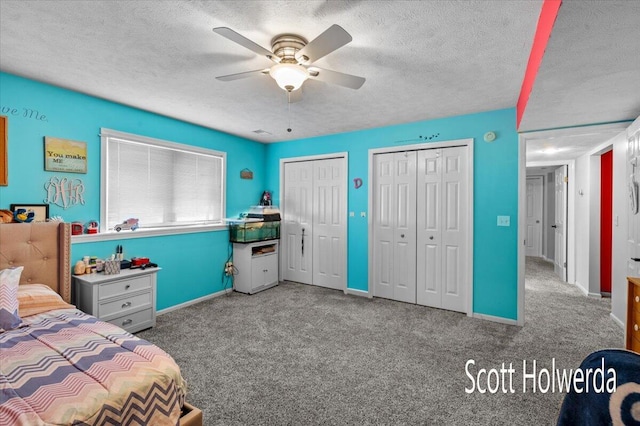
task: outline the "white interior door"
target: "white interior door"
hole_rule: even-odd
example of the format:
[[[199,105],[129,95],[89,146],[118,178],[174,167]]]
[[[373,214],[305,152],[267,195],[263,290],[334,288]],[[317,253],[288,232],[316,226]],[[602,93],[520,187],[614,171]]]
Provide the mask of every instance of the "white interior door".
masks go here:
[[[345,250],[346,228],[345,224],[346,198],[343,188],[346,179],[343,158],[313,161],[313,284],[334,289],[344,289],[346,280],[344,275],[346,254]]]
[[[377,296],[410,303],[416,303],[416,152],[399,152],[396,153],[374,155],[374,189],[373,193],[374,219],[374,294]]]
[[[563,281],[567,281],[567,274],[566,253],[567,247],[566,232],[567,210],[567,182],[568,180],[567,165],[556,168],[554,177],[555,185],[555,247],[554,270],[555,274],[559,276]]]
[[[633,134],[628,136],[627,157],[627,172],[628,210],[628,232],[627,245],[628,249],[627,266],[627,276],[640,276],[640,262],[633,259],[640,259],[640,215],[638,205],[640,201],[639,197],[640,175],[640,129]]]
[[[542,227],[543,205],[542,199],[543,197],[543,178],[540,176],[527,177],[526,186],[526,256],[533,256],[540,257],[542,254]]]
[[[313,214],[313,169],[305,162],[284,163],[283,225],[281,241],[282,245],[282,252],[285,257],[283,264],[283,279],[309,284],[313,282],[312,270],[313,252]]]
[[[456,147],[452,148],[418,151],[417,182],[417,230],[417,303],[424,305],[462,312],[467,312],[466,291],[469,281],[467,274],[467,227],[469,211],[468,201],[467,147]]]

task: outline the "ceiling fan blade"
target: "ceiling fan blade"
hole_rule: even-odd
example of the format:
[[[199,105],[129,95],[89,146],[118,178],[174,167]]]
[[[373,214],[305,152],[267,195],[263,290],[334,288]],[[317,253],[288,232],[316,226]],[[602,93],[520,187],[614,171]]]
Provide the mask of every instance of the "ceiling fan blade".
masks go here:
[[[296,59],[301,63],[312,63],[330,53],[349,43],[352,39],[351,35],[338,25],[334,24],[321,34],[298,51],[295,55]]]
[[[267,69],[263,69],[250,71],[239,73],[216,77],[216,79],[223,81],[231,81],[246,78],[262,75],[268,74],[269,70],[267,67]]]
[[[218,34],[260,55],[265,57],[268,59],[278,63],[280,62],[280,58],[275,55],[270,51],[266,49],[231,29],[227,27],[217,27],[212,30]]]
[[[363,85],[366,80],[365,78],[316,67],[310,67],[308,70],[310,74],[310,78],[329,83],[339,85],[353,89],[359,89]]]

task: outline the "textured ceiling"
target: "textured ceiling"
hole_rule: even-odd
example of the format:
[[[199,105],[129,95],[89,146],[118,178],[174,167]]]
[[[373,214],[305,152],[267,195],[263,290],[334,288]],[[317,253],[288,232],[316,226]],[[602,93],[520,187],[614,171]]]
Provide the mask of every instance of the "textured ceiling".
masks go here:
[[[572,160],[592,151],[597,147],[601,148],[611,139],[626,129],[629,123],[617,123],[611,124],[592,126],[585,126],[577,128],[560,129],[551,131],[544,131],[532,133],[527,135],[526,149],[526,158],[527,164],[540,162],[549,163],[549,162],[560,163],[567,160]]]
[[[542,2],[541,0],[523,1],[251,1],[0,1],[0,70],[93,95],[263,142],[287,140],[510,107],[516,105]],[[366,77],[366,84],[358,91],[316,81],[305,82],[302,101],[291,105],[291,133],[287,133],[288,121],[286,95],[268,76],[222,83],[216,76],[268,67],[272,63],[212,32],[212,27],[227,26],[268,49],[273,36],[293,32],[311,40],[333,24],[339,24],[353,36],[352,42],[316,62],[320,67]],[[270,133],[263,135],[252,133],[259,128]]]
[[[0,70],[86,93],[262,142],[281,141],[510,107],[516,104],[543,0],[417,1],[29,1],[0,0]],[[632,119],[640,115],[640,55],[639,0],[564,0],[519,130],[526,131]],[[315,81],[305,82],[302,101],[291,105],[291,134],[285,93],[267,76],[229,82],[217,81],[216,76],[269,67],[271,62],[213,32],[212,27],[227,26],[268,49],[273,36],[291,32],[312,40],[334,23],[350,32],[354,41],[314,63],[321,67],[368,78],[359,91]],[[260,129],[270,133],[258,135],[254,131]],[[561,143],[557,138],[547,143]]]
[[[640,115],[640,1],[634,0],[613,1],[609,0],[564,0],[558,15],[523,118],[519,130],[524,131],[574,126],[597,123],[603,123],[634,119]]]

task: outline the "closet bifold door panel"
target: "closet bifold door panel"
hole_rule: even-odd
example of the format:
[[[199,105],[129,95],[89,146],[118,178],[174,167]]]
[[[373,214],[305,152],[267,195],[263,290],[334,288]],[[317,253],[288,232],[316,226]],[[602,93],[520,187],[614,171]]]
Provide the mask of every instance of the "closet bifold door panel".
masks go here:
[[[343,212],[345,208],[343,201],[342,187],[345,180],[345,172],[342,168],[343,159],[328,159],[312,161],[313,180],[313,284],[334,289],[343,289],[345,277],[343,275],[345,256],[343,248],[345,244],[345,237],[344,232],[345,226]]]
[[[284,173],[285,177],[284,188],[285,207],[283,218],[284,234],[281,238],[282,252],[286,257],[284,262],[283,279],[302,283],[311,284],[313,280],[312,272],[313,250],[312,238],[313,218],[312,211],[313,197],[313,171],[309,164],[302,162],[284,163]]]
[[[347,287],[345,274],[346,256],[346,164],[345,157],[284,163],[283,210],[283,228],[281,240],[283,261],[283,279],[308,284],[343,290]]]
[[[399,153],[378,154],[374,156],[374,173],[375,185],[373,193],[374,219],[374,290],[375,296],[416,304],[416,152],[397,152]]]
[[[461,312],[466,312],[466,283],[470,280],[467,276],[467,229],[469,205],[467,206],[468,195],[467,146],[418,151],[417,182],[418,189],[417,200],[417,303],[423,305]]]

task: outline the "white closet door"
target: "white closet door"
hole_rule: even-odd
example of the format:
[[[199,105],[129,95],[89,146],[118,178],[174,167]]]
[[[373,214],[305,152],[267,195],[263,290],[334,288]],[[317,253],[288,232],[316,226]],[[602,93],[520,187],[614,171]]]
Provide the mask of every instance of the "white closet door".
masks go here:
[[[419,151],[418,156],[417,179],[417,212],[417,304],[441,308],[442,292],[441,286],[442,278],[442,255],[441,210],[442,164],[438,149]]]
[[[344,160],[340,158],[313,161],[313,264],[313,284],[334,289],[344,289],[345,285],[344,268],[346,255],[345,250],[345,223],[346,218],[344,214],[346,199],[343,188],[346,177],[343,168]]]
[[[467,159],[468,147],[445,148],[441,150],[442,156],[442,225],[441,229],[442,241],[442,308],[449,310],[467,313],[466,292],[471,283],[471,277],[467,277],[467,239],[468,215],[472,214],[471,208],[468,204],[468,178]]]
[[[467,262],[466,253],[467,224],[469,211],[467,192],[467,147],[457,147],[453,148],[425,150],[418,152],[417,193],[417,225],[418,229],[417,240],[417,304],[462,312],[466,312],[466,289],[469,284],[469,278],[466,273]]]
[[[394,299],[402,302],[416,303],[416,179],[416,152],[401,152],[394,155],[396,173],[394,185],[396,196],[394,205],[396,222],[394,237],[394,276],[395,280],[394,291]]]
[[[373,259],[374,271],[373,283],[375,296],[384,298],[393,299],[393,269],[393,254],[394,242],[395,212],[393,207],[395,195],[394,186],[394,176],[395,172],[394,154],[378,154],[373,156],[374,178],[373,201],[374,210],[373,215],[373,227],[374,249]]]
[[[284,205],[283,230],[281,238],[282,250],[286,257],[284,263],[283,279],[293,281],[310,284],[313,282],[312,270],[313,250],[312,218],[313,188],[313,175],[311,165],[305,162],[284,163],[284,173],[285,177],[284,188]]]
[[[374,174],[375,178],[374,199],[374,261],[375,265],[374,274],[375,295],[404,302],[415,303],[416,299],[416,194],[416,152],[401,152],[397,153],[374,155]]]

